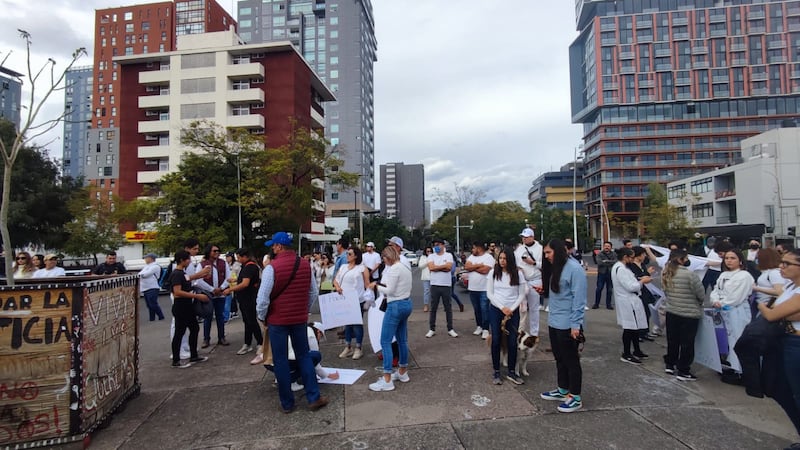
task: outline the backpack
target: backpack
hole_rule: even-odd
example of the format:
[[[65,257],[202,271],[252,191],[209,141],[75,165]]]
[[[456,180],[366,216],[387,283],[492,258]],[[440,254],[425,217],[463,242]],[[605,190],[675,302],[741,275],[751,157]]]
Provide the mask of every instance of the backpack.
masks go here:
[[[172,292],[172,285],[170,281],[170,277],[173,270],[173,262],[170,262],[167,268],[162,268],[161,273],[158,284],[159,284],[160,288],[168,292]]]

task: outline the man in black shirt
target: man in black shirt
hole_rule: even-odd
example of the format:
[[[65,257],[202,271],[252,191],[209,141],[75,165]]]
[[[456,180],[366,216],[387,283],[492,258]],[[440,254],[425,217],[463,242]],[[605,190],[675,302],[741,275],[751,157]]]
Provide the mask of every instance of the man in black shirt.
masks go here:
[[[96,275],[120,275],[126,273],[126,269],[122,263],[117,262],[117,256],[116,252],[112,251],[106,254],[106,261],[100,264],[94,269],[92,273]]]

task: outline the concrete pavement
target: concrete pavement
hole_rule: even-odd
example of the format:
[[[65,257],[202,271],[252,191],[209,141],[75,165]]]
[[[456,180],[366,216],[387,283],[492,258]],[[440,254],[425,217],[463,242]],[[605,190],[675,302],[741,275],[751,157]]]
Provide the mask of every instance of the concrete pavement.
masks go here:
[[[587,310],[587,343],[581,359],[584,372],[583,410],[568,415],[556,412],[556,403],[540,400],[538,393],[555,387],[555,369],[546,334],[523,386],[491,384],[491,357],[485,342],[471,333],[475,326],[468,295],[458,289],[467,310],[453,313],[458,339],[446,336],[443,311],[439,311],[438,335],[426,340],[428,313],[423,313],[419,286],[415,286],[415,309],[409,324],[411,358],[410,383],[397,383],[394,392],[374,393],[366,387],[380,375],[380,363],[370,352],[358,361],[336,357],[342,348],[332,331],[322,346],[325,367],[360,368],[368,372],[352,386],[321,385],[322,391],[332,402],[318,412],[306,411],[302,392],[297,393],[298,410],[289,416],[281,413],[272,374],[248,363],[253,353],[238,357],[235,353],[242,344],[242,321],[232,320],[226,328],[231,346],[200,350],[210,361],[180,371],[169,367],[169,321],[147,322],[143,300],[141,306],[141,394],[113,416],[108,426],[93,435],[91,448],[108,449],[175,448],[287,449],[322,448],[389,448],[472,449],[508,447],[658,449],[715,448],[780,449],[799,440],[784,413],[772,400],[746,397],[743,388],[722,384],[714,373],[695,364],[697,382],[685,383],[663,373],[664,337],[642,347],[652,357],[640,368],[619,361],[621,341],[613,310]],[[544,331],[548,314],[540,313]],[[162,308],[169,306],[167,297],[161,297]],[[590,295],[593,299],[593,277],[590,275]],[[212,329],[212,342],[216,342],[216,331]]]

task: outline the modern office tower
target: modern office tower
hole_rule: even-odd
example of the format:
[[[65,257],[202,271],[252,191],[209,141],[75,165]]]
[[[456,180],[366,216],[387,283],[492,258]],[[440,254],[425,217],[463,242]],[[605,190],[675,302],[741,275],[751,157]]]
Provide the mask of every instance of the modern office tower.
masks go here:
[[[352,216],[354,212],[373,209],[375,202],[373,95],[373,66],[376,59],[376,43],[371,0],[338,1],[334,0],[242,0],[238,2],[239,35],[245,43],[291,41],[337,97],[337,101],[326,105],[326,137],[345,162],[342,169],[360,175],[359,185],[353,189],[344,190],[328,187],[326,194],[326,212],[333,216]]]
[[[635,223],[651,182],[663,183],[735,163],[741,156],[740,140],[798,118],[800,108],[800,1],[679,0],[576,0],[577,38],[570,46],[572,121],[583,125],[586,172],[586,205],[593,237],[610,238],[604,234],[606,215],[601,213],[603,207],[617,219]],[[619,229],[610,233],[616,237],[624,237]],[[641,234],[647,224],[636,224]]]
[[[399,162],[380,165],[381,195],[381,214],[386,217],[397,217],[409,229],[427,226],[425,211],[424,182],[424,166],[420,164],[407,165]]]
[[[324,125],[323,102],[334,100],[334,96],[289,42],[243,45],[233,30],[218,32],[178,36],[176,51],[116,57],[112,60],[118,65],[123,88],[119,94],[120,115],[124,120],[119,123],[120,166],[126,169],[119,173],[119,195],[124,199],[132,199],[142,195],[145,186],[156,182],[166,174],[177,170],[182,153],[193,150],[180,145],[181,129],[196,120],[207,120],[225,127],[245,128],[256,134],[265,134],[271,148],[288,144],[293,124],[322,132]],[[324,233],[323,183],[315,184],[319,189],[319,198],[315,198],[316,219],[305,232]]]
[[[583,203],[585,196],[583,181],[584,167],[582,162],[571,162],[561,167],[558,172],[548,172],[541,175],[534,180],[528,192],[529,207],[533,208],[535,204],[542,204],[548,207],[565,210],[572,211],[574,197],[576,201],[574,206],[579,213],[583,213],[584,209]]]
[[[13,123],[18,130],[20,126],[20,121],[21,89],[22,83],[21,78],[23,75],[7,68],[0,66],[0,118],[3,118]]]
[[[113,57],[169,52],[176,49],[177,35],[221,31],[237,26],[235,20],[214,0],[176,0],[95,10],[94,75],[92,106],[93,113],[92,124],[87,141],[86,152],[83,156],[85,177],[96,189],[96,196],[120,194],[137,190],[135,186],[126,187],[119,179],[121,162],[136,159],[138,155],[127,155],[120,153],[119,125],[125,118],[121,116],[119,100],[121,85],[117,63],[113,61]]]
[[[85,155],[88,149],[88,137],[91,128],[92,114],[93,76],[93,66],[84,66],[73,68],[66,73],[65,80],[64,128],[63,137],[62,174],[74,178],[84,176]]]

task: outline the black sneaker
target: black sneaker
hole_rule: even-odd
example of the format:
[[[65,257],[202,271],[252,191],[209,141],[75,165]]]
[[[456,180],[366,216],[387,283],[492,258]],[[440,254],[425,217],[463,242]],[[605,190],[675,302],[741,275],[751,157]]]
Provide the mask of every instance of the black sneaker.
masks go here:
[[[513,372],[509,372],[506,376],[507,379],[513,383],[517,385],[521,385],[524,384],[524,380],[515,373]]]
[[[173,368],[177,368],[181,369],[190,367],[191,365],[191,363],[173,362],[172,365]]]
[[[675,374],[675,366],[673,365],[666,364],[665,367],[664,371],[668,374],[673,375]]]
[[[638,352],[640,353],[633,353],[633,356],[637,357],[635,358],[644,359],[649,358],[649,355],[642,352]]]
[[[189,361],[192,363],[197,363],[204,362],[208,360],[208,357],[206,356],[197,356],[199,357],[192,358],[191,357]]]
[[[697,377],[689,372],[684,373],[680,372],[679,371],[676,377],[678,380],[685,381],[696,381]]]
[[[624,362],[635,365],[640,365],[642,364],[641,360],[631,355],[622,355],[620,359],[623,363]]]
[[[599,305],[596,304],[592,306],[592,309],[599,309]]]

